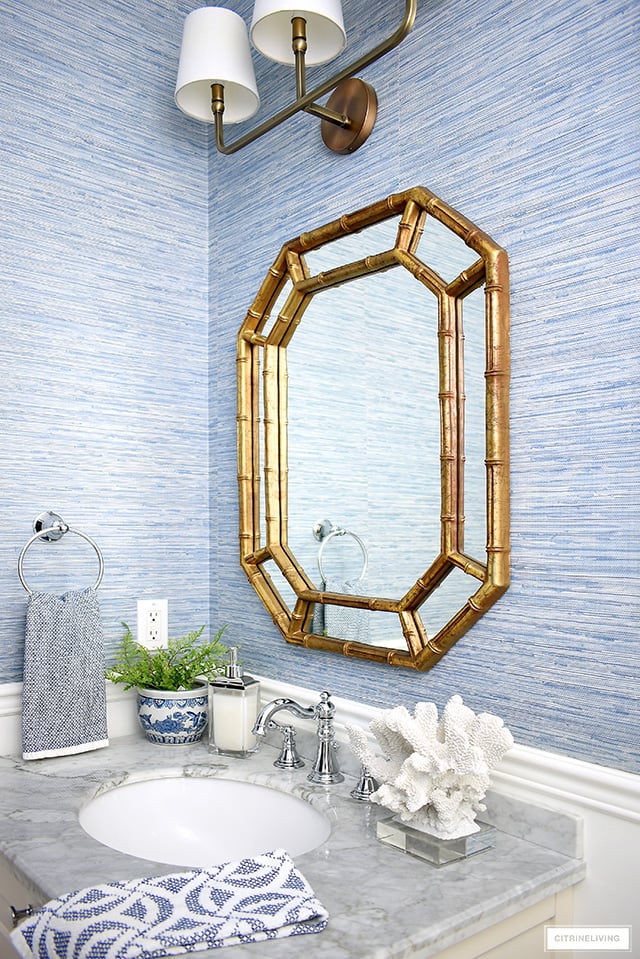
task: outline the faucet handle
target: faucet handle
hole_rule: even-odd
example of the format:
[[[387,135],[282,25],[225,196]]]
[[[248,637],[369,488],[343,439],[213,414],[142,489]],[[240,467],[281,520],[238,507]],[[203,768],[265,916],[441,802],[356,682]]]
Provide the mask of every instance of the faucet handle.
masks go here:
[[[350,794],[353,799],[363,802],[369,802],[371,796],[378,788],[378,783],[371,775],[366,766],[362,763],[359,781]]]
[[[304,762],[297,753],[295,742],[295,731],[293,726],[289,725],[281,725],[272,721],[272,726],[281,730],[283,735],[282,746],[280,755],[278,759],[274,761],[273,765],[279,768],[288,769],[296,769],[304,766]]]

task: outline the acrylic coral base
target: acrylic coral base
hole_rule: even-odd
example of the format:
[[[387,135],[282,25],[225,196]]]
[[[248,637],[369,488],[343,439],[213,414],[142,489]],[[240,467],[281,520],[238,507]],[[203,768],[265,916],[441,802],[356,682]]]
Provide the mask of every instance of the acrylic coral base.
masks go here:
[[[377,838],[382,842],[399,849],[408,854],[424,860],[437,867],[469,857],[495,845],[495,827],[478,821],[479,830],[469,835],[453,839],[443,839],[415,828],[392,817],[377,822]]]

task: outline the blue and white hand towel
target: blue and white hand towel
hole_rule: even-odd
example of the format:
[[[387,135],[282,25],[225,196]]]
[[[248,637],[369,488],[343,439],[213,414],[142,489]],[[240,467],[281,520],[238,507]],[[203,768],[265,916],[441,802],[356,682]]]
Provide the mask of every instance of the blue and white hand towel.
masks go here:
[[[109,883],[70,894],[50,902],[11,933],[11,939],[19,954],[27,959],[70,959],[81,955],[95,959],[149,959],[322,931],[326,927],[328,914],[286,852],[280,849],[255,857],[200,870],[129,881]]]
[[[28,602],[24,656],[22,724],[23,756],[25,760],[85,752],[108,745],[103,633],[97,593],[93,588],[69,592],[61,597],[47,593],[32,592]]]

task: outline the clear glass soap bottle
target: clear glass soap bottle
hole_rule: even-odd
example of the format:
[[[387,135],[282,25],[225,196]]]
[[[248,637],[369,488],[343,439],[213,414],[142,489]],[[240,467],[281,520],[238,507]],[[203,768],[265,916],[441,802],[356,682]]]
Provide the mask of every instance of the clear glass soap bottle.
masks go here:
[[[217,678],[210,683],[209,720],[209,749],[220,754],[238,757],[247,757],[257,748],[257,739],[251,732],[258,716],[260,683],[252,677],[244,674],[237,661],[237,649],[232,646],[229,650],[229,662],[226,666],[224,675]]]

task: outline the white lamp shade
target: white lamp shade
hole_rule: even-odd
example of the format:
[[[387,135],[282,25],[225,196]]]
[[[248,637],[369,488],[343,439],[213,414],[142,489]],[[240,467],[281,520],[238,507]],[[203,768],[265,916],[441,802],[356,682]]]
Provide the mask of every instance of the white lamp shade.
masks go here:
[[[340,0],[301,0],[301,5],[296,7],[282,6],[282,0],[256,0],[250,34],[253,45],[265,56],[277,62],[294,65],[295,60],[291,41],[292,37],[291,22],[293,17],[299,16],[305,18],[307,25],[307,50],[305,61],[307,65],[321,64],[332,59],[342,51],[347,43]]]
[[[233,11],[218,7],[204,7],[192,11],[185,19],[175,95],[176,103],[183,112],[198,120],[213,123],[214,117],[211,107],[211,84],[217,83],[223,84],[225,108],[223,116],[224,123],[235,123],[250,118],[258,109],[260,104],[245,21]]]

